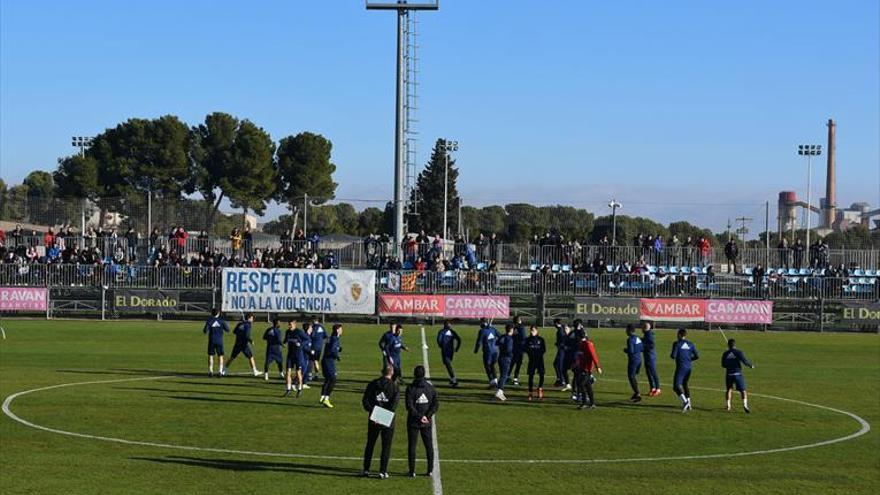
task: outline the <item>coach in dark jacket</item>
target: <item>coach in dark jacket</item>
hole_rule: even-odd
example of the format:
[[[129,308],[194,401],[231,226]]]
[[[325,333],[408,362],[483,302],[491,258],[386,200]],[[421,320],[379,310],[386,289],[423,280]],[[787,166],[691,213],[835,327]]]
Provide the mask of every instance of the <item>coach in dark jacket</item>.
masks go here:
[[[383,376],[369,383],[362,398],[362,403],[364,410],[371,414],[374,408],[378,406],[391,411],[395,411],[399,397],[399,389],[393,380],[394,368],[390,366],[386,366],[383,371]],[[364,453],[363,476],[368,476],[376,441],[381,434],[382,441],[380,463],[380,478],[388,478],[387,471],[394,431],[394,422],[389,426],[384,426],[372,421],[368,421],[368,435]]]
[[[425,368],[420,365],[415,367],[413,374],[415,379],[407,387],[405,393],[405,402],[408,415],[407,424],[409,477],[415,477],[415,462],[417,437],[420,435],[426,451],[427,465],[427,475],[431,477],[434,463],[434,452],[432,438],[433,417],[439,406],[436,390],[425,378]]]

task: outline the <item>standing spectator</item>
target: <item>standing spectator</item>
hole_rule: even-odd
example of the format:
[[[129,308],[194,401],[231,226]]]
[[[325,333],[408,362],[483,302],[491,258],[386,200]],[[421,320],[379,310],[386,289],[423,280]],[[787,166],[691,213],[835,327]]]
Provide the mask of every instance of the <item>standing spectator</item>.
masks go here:
[[[752,274],[755,290],[756,296],[759,300],[763,298],[763,282],[765,274],[765,270],[761,263],[758,263],[753,270]]]
[[[43,244],[45,247],[47,249],[55,244],[55,235],[53,229],[50,227],[47,232],[43,237]]]
[[[824,269],[828,267],[828,257],[829,251],[828,245],[823,239],[818,240],[817,253],[817,268]]]
[[[197,250],[200,252],[207,252],[209,245],[209,236],[206,230],[201,230],[197,237]]]
[[[805,247],[799,238],[797,239],[794,245],[791,246],[792,255],[793,261],[793,266],[796,270],[800,270],[802,266],[803,258]]]
[[[176,242],[177,254],[182,257],[186,250],[186,245],[189,234],[183,227],[178,227],[175,234]]]
[[[289,245],[292,240],[292,233],[290,229],[287,229],[279,236],[279,240],[281,244],[282,247],[285,247]]]
[[[673,235],[668,244],[666,253],[667,263],[670,266],[677,266],[679,258],[679,252],[681,244],[680,240],[678,239],[677,235]]]
[[[133,227],[129,227],[128,231],[126,232],[125,237],[127,244],[127,256],[129,262],[133,262],[137,257],[137,253],[138,241],[140,237],[139,235]]]
[[[9,235],[11,244],[12,247],[16,247],[21,244],[23,239],[24,233],[22,229],[21,224],[16,224],[16,226],[13,230]]]
[[[250,226],[246,226],[243,234],[242,239],[244,247],[245,259],[249,259],[253,258],[253,234],[251,230]]]
[[[490,236],[488,241],[489,247],[489,257],[491,261],[498,261],[498,251],[500,247],[499,245],[500,243],[497,237],[497,234],[493,232]]]
[[[738,245],[735,240],[731,238],[725,245],[724,250],[725,255],[727,262],[727,269],[728,273],[738,273],[737,268],[738,249]]]
[[[663,250],[663,241],[661,235],[657,235],[655,238],[653,243],[654,265],[659,265],[661,261],[661,254]]]
[[[242,239],[242,235],[238,228],[233,228],[229,238],[231,242],[232,254],[237,255],[241,247]]]
[[[682,259],[684,266],[693,267],[694,255],[696,244],[692,237],[688,236],[682,245],[683,249],[683,255]]]
[[[711,253],[711,245],[707,238],[701,237],[698,243],[701,260],[701,266],[706,266],[709,261]]]
[[[789,257],[789,248],[788,243],[785,237],[781,237],[779,243],[777,244],[778,262],[779,267],[783,267],[787,270],[790,266]]]

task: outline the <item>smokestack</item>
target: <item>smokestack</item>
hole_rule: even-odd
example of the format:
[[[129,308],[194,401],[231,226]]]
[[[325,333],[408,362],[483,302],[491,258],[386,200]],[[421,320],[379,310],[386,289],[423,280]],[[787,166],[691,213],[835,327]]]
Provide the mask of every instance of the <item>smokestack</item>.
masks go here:
[[[826,207],[824,213],[824,227],[831,229],[835,219],[836,199],[836,179],[835,175],[836,169],[835,157],[836,153],[836,125],[833,119],[829,119],[827,124],[828,130],[828,139],[826,152],[827,156],[827,164],[826,193],[825,197]]]

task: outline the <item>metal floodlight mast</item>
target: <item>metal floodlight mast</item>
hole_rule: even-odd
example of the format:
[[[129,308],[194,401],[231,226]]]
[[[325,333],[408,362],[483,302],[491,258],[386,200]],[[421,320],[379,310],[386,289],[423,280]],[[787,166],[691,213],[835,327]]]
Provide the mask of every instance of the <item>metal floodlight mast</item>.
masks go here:
[[[444,240],[448,239],[447,221],[448,205],[448,178],[449,156],[450,152],[458,152],[458,142],[446,139],[444,141],[445,168],[444,170],[444,198],[443,205],[444,203],[443,220],[443,238]]]
[[[437,10],[439,6],[439,0],[425,3],[409,3],[405,0],[399,0],[395,3],[383,2],[372,2],[366,0],[366,10],[393,10],[397,12],[397,40],[395,134],[394,157],[394,214],[395,218],[394,227],[395,250],[401,249],[404,233],[404,181],[406,176],[404,150],[404,114],[405,110],[404,91],[405,68],[404,53],[406,40],[404,31],[407,16],[409,11],[425,10]]]
[[[608,205],[612,210],[612,246],[616,246],[616,210],[623,206],[613,198]]]
[[[798,155],[807,157],[808,169],[807,192],[807,206],[805,211],[806,235],[806,249],[809,250],[810,242],[810,238],[811,220],[810,216],[811,212],[811,186],[812,166],[811,161],[813,156],[820,156],[822,153],[822,145],[798,145]]]

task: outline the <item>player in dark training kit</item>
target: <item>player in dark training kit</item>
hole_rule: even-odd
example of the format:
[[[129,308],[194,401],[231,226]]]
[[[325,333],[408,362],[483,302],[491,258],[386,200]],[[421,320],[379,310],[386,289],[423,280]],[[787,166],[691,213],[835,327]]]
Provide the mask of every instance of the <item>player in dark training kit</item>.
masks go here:
[[[425,379],[425,368],[420,365],[415,367],[413,374],[415,380],[405,389],[405,404],[407,412],[408,464],[410,477],[415,477],[416,446],[419,436],[426,450],[427,470],[427,476],[432,476],[434,463],[434,452],[432,440],[432,420],[439,406],[437,393],[432,384]]]
[[[296,397],[300,397],[304,386],[303,380],[305,367],[308,366],[308,349],[311,341],[310,336],[307,331],[297,328],[296,321],[290,321],[283,342],[287,347],[286,372],[286,391],[284,395],[286,397],[290,395],[295,388],[296,392]],[[296,383],[294,386],[294,375],[296,378]],[[303,326],[310,327],[310,323]]]
[[[306,384],[310,381],[313,376],[317,376],[321,371],[322,359],[322,352],[324,348],[324,342],[328,335],[324,327],[320,323],[319,318],[315,317],[312,322],[311,345],[312,352],[308,368],[308,377],[306,377]]]
[[[692,409],[690,394],[688,383],[691,374],[692,366],[692,362],[699,359],[699,355],[694,344],[686,339],[687,333],[686,329],[682,328],[678,330],[677,340],[672,347],[671,357],[675,362],[675,370],[673,382],[673,390],[678,394],[682,404],[682,412],[686,412]]]
[[[626,328],[627,339],[626,346],[623,351],[627,354],[628,359],[627,370],[627,374],[630,385],[633,391],[633,394],[630,399],[633,402],[641,402],[641,396],[638,383],[638,374],[641,368],[643,351],[643,344],[641,339],[635,335],[635,328],[632,324],[628,324]]]
[[[735,339],[728,339],[728,350],[722,354],[721,366],[725,368],[726,372],[726,410],[731,412],[731,407],[732,391],[734,387],[740,393],[743,403],[743,408],[745,413],[750,413],[745,381],[742,371],[742,364],[753,370],[754,365],[747,359],[742,351],[735,347]]]
[[[499,335],[496,329],[489,324],[485,318],[480,320],[480,326],[474,348],[474,354],[477,354],[482,347],[482,354],[484,367],[488,382],[490,388],[496,388],[498,384],[495,368],[498,360],[498,351],[497,342]]]
[[[514,346],[514,351],[512,365],[513,368],[512,375],[513,384],[517,386],[520,384],[518,379],[523,360],[524,352],[523,345],[528,333],[521,317],[518,316],[514,318],[514,332],[513,336]]]
[[[408,347],[404,344],[402,338],[403,326],[399,324],[390,325],[390,329],[380,338],[379,347],[382,353],[384,363],[391,365],[394,370],[394,380],[397,381],[402,377],[401,368],[402,361],[401,354],[402,350],[409,351]]]
[[[545,374],[544,356],[546,352],[546,347],[545,340],[539,334],[538,326],[532,325],[530,328],[530,335],[525,340],[523,344],[523,348],[529,359],[527,370],[528,374],[528,388],[529,386],[528,398],[529,402],[533,399],[534,385],[534,376],[537,371],[539,378],[537,393],[539,399],[543,399],[544,395],[543,389]]]
[[[235,338],[235,343],[230,357],[226,365],[226,370],[228,370],[232,363],[239,354],[243,354],[249,361],[254,376],[259,376],[260,373],[255,364],[252,349],[253,342],[251,337],[252,325],[254,319],[253,314],[249,313],[245,315],[244,320],[238,323],[233,331]]]
[[[509,378],[513,359],[514,349],[514,326],[508,323],[505,327],[505,331],[504,335],[500,336],[497,342],[499,352],[499,356],[498,360],[500,372],[500,378],[497,385],[496,398],[502,401],[506,401],[506,397],[504,393],[504,388]]]
[[[365,411],[371,416],[375,407],[380,407],[393,413],[397,407],[399,396],[399,389],[393,378],[394,370],[392,366],[386,365],[383,370],[383,376],[370,382],[366,388],[362,397],[362,405]],[[368,432],[364,455],[362,476],[368,477],[374,449],[377,439],[381,436],[380,472],[379,477],[385,479],[389,476],[387,472],[394,432],[394,418],[389,426],[384,426],[372,421],[368,421]]]
[[[565,352],[565,341],[569,330],[562,323],[560,319],[554,319],[554,326],[556,330],[555,335],[555,343],[556,353],[553,364],[556,377],[555,386],[560,386],[564,387],[568,386],[566,379],[567,372],[563,368],[563,364]],[[567,390],[571,390],[569,386]]]
[[[321,395],[319,402],[329,409],[334,407],[330,401],[330,397],[337,380],[337,375],[336,362],[340,360],[340,353],[342,352],[341,341],[341,337],[343,333],[343,328],[341,324],[335,324],[332,328],[332,333],[327,340],[323,352],[321,360],[321,368],[324,378]]]
[[[585,338],[586,333],[581,319],[576,319],[573,323],[573,327],[566,326],[566,336],[564,342],[564,349],[563,366],[564,378],[567,384],[563,391],[568,390],[572,390],[572,382],[568,381],[568,371],[573,369],[573,365],[579,352],[578,345]],[[577,394],[573,392],[572,397],[573,401],[577,399]],[[572,376],[572,381],[575,379]]]
[[[283,380],[285,377],[282,367],[283,359],[282,348],[283,340],[278,318],[273,318],[273,326],[269,328],[264,332],[263,339],[266,343],[266,357],[264,363],[264,379],[269,381],[269,365],[274,362],[278,368],[279,374]]]
[[[219,370],[218,377],[225,374],[224,363],[224,342],[223,344],[224,333],[230,333],[229,325],[221,318],[219,309],[215,308],[212,311],[212,315],[204,324],[203,331],[208,337],[207,351],[209,362],[209,377],[213,377],[214,361],[214,356],[217,355],[219,359]]]
[[[443,326],[438,332],[436,340],[441,353],[441,358],[449,376],[449,382],[452,387],[457,387],[458,383],[452,363],[455,354],[460,349],[461,343],[461,339],[455,330],[451,328],[450,322],[447,320],[443,322]]]
[[[653,327],[651,322],[643,320],[642,325],[643,338],[642,336],[644,362],[646,374],[648,378],[650,389],[649,396],[653,397],[661,395],[659,376],[656,369],[656,350]]]
[[[593,343],[584,331],[582,339],[578,345],[577,352],[573,368],[575,373],[576,389],[576,395],[580,402],[577,409],[583,409],[587,407],[594,410],[596,406],[594,395],[593,386],[595,379],[592,372],[603,373],[595,347]]]

